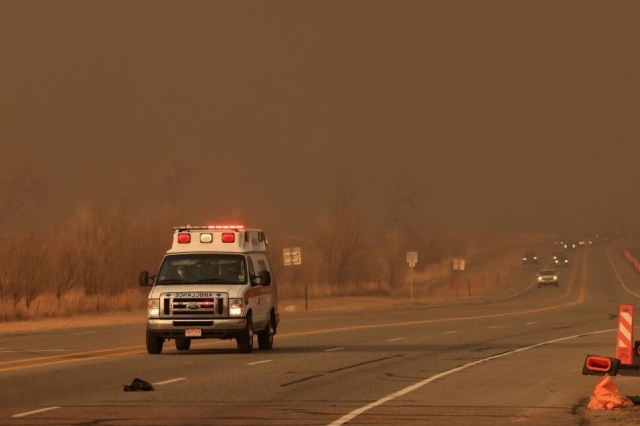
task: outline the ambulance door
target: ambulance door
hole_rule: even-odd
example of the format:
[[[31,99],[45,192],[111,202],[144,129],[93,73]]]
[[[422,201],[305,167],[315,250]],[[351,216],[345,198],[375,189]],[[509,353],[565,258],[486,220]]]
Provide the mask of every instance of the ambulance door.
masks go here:
[[[261,286],[261,294],[262,298],[261,303],[265,310],[265,321],[269,321],[271,309],[273,305],[274,299],[274,291],[275,285],[272,278],[272,282],[267,286]],[[254,259],[254,264],[256,268],[256,271],[259,275],[261,271],[267,271],[271,272],[269,269],[269,265],[266,256],[262,254],[257,254]]]
[[[268,307],[266,306],[266,302],[263,298],[264,287],[257,285],[248,290],[247,294],[249,294],[250,305],[253,311],[253,321],[255,329],[261,329],[266,326],[268,319]],[[258,276],[260,271],[257,260],[253,254],[247,257],[250,277],[254,276]]]

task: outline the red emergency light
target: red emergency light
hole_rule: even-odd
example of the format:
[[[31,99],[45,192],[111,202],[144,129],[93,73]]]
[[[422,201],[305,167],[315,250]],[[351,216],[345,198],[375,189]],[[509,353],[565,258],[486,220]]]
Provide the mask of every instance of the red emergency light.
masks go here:
[[[225,243],[231,243],[235,242],[235,233],[222,233],[222,242]]]
[[[186,243],[190,243],[191,239],[191,235],[188,233],[179,233],[178,236],[178,243],[182,244]]]

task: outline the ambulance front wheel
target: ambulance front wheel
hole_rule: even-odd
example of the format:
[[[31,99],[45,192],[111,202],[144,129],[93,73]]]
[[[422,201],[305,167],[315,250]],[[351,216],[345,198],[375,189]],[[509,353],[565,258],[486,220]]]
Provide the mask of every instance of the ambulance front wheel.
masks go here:
[[[249,314],[246,319],[246,326],[244,330],[241,335],[236,338],[237,342],[237,346],[238,350],[242,353],[251,353],[253,346],[253,329],[252,318]]]
[[[146,342],[147,352],[150,354],[159,354],[162,352],[164,340],[163,338],[158,338],[153,336],[148,333],[147,332],[146,338]]]
[[[266,328],[262,331],[258,332],[258,343],[259,349],[264,350],[269,350],[272,348],[275,331],[275,322],[273,316],[271,316],[270,320]]]

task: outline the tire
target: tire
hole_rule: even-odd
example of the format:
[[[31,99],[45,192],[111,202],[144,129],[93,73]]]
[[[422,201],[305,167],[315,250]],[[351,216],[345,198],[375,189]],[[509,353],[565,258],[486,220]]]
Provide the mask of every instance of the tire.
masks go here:
[[[190,349],[191,341],[191,339],[183,338],[177,338],[179,339],[175,339],[175,346],[177,350],[180,350],[185,351]]]
[[[240,353],[251,353],[253,346],[253,330],[252,317],[249,315],[246,320],[247,321],[245,329],[240,336],[236,338],[237,342],[237,347]]]
[[[162,352],[164,340],[165,339],[161,338],[155,337],[147,333],[146,338],[146,342],[147,352],[150,354],[159,354]]]
[[[272,349],[273,345],[273,341],[275,332],[275,321],[272,315],[267,326],[264,330],[258,333],[258,345],[260,350],[268,350]]]

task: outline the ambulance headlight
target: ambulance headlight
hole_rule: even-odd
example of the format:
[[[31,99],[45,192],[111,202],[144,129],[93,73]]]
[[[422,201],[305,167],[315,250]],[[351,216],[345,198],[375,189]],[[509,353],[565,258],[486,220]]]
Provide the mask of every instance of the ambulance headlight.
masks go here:
[[[148,302],[148,317],[151,318],[158,318],[159,316],[159,300],[157,299],[149,299]]]
[[[247,305],[249,301],[243,298],[241,299],[229,299],[229,316],[236,316],[238,317],[243,316],[244,309]]]

